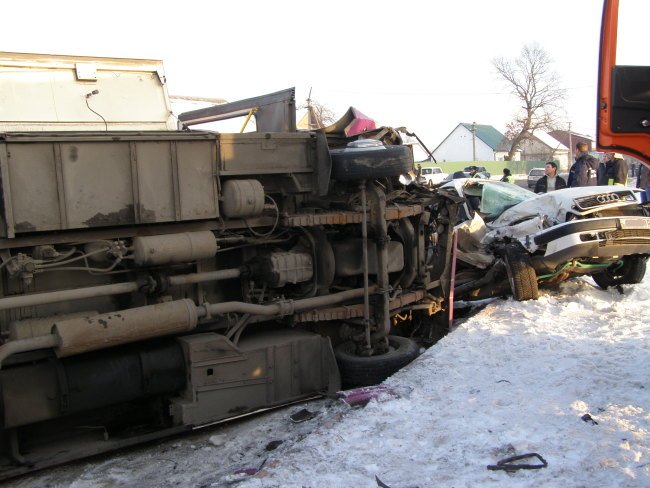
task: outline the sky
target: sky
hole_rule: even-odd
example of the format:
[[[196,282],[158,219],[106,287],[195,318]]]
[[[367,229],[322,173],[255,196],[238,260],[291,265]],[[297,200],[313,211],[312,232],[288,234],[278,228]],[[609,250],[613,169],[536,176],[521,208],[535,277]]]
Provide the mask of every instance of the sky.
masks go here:
[[[622,294],[615,289],[601,290],[587,277],[567,281],[554,290],[541,290],[538,301],[517,302],[511,298],[494,300],[380,386],[366,407],[348,405],[338,398],[294,405],[271,413],[151,444],[43,471],[5,482],[4,488],[119,488],[123,487],[158,488],[176,487],[235,488],[417,488],[557,488],[578,487],[647,488],[650,484],[650,361],[648,303],[650,299],[650,273],[640,285],[624,285]],[[486,469],[507,457],[537,452],[549,464],[544,468],[510,473]],[[306,408],[309,420],[295,424],[290,418]],[[526,459],[521,463],[540,464],[539,459]]]
[[[575,132],[595,135],[597,59],[602,3],[598,0],[547,0],[543,2],[460,0],[452,2],[391,1],[355,2],[334,0],[326,3],[295,0],[224,2],[199,0],[185,3],[169,3],[147,0],[92,3],[68,0],[55,2],[36,0],[28,3],[12,2],[3,6],[3,28],[0,32],[0,45],[4,51],[52,54],[158,59],[164,62],[170,94],[218,98],[234,101],[295,86],[298,105],[310,96],[340,116],[352,105],[384,126],[406,126],[433,149],[460,123],[489,124],[502,131],[517,109],[516,101],[496,75],[491,62],[496,57],[516,58],[525,44],[537,43],[548,52],[568,94],[563,117]],[[645,32],[643,21],[650,13],[650,1],[626,0],[636,6],[623,33]],[[639,56],[649,56],[642,44],[626,43]]]

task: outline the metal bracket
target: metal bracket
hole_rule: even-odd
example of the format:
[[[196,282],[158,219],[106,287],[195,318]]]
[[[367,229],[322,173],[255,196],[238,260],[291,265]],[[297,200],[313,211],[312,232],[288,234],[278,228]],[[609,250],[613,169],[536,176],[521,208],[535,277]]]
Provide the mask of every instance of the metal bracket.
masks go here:
[[[278,304],[280,308],[280,317],[284,317],[286,316],[293,315],[295,310],[295,302],[292,300],[283,300],[278,302]]]

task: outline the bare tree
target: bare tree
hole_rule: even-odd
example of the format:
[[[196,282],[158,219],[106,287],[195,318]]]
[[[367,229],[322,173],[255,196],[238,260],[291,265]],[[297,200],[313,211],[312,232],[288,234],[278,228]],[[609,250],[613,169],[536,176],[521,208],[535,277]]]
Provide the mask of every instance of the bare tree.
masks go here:
[[[317,123],[320,127],[324,127],[333,123],[339,118],[336,115],[330,108],[323,104],[315,100],[308,98],[307,103],[299,105],[297,108],[299,109],[306,109],[311,112],[316,119]]]
[[[559,126],[560,103],[566,98],[566,90],[561,88],[558,76],[551,68],[552,60],[545,50],[536,43],[529,45],[525,45],[519,57],[515,59],[507,59],[502,57],[494,58],[492,63],[498,74],[505,82],[511,93],[517,97],[522,104],[521,108],[506,127],[506,136],[509,141],[510,148],[507,159],[512,160],[517,150],[522,142],[533,135],[536,130],[552,130]]]

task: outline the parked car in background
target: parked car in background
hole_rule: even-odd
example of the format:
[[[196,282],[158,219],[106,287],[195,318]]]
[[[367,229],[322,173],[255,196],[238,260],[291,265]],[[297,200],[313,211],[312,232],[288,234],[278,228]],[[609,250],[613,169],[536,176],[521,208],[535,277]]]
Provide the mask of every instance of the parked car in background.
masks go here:
[[[590,275],[600,288],[640,283],[646,273],[646,264],[650,251],[650,210],[641,203],[641,191],[635,188],[603,186],[569,188],[538,195],[526,189],[507,183],[470,178],[472,179],[454,179],[439,188],[437,194],[441,198],[458,202],[457,211],[450,214],[458,236],[457,261],[454,292],[456,299],[477,300],[510,292],[518,300],[537,299],[539,287],[554,285],[575,276]]]
[[[545,168],[534,168],[529,171],[527,179],[527,184],[528,188],[533,188],[535,187],[538,180],[545,175]]]
[[[477,172],[480,176],[480,177],[485,179],[489,179],[491,175],[484,166],[477,166]],[[470,167],[472,166],[464,167],[464,171],[468,173],[469,175]]]
[[[440,184],[448,175],[447,173],[443,172],[440,167],[423,167],[421,170],[422,183],[428,186],[432,186]]]
[[[470,178],[470,174],[468,172],[464,171],[456,171],[452,173],[450,173],[444,178],[443,183],[446,183],[455,179],[468,178]]]

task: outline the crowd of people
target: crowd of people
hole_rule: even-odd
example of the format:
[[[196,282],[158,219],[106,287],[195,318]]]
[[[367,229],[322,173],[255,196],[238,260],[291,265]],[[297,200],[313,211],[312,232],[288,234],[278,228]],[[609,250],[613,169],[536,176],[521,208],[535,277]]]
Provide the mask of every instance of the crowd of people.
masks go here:
[[[612,152],[604,152],[604,162],[599,162],[596,158],[589,154],[589,146],[584,142],[577,142],[576,147],[576,158],[574,163],[570,168],[567,181],[558,174],[558,164],[554,161],[546,162],[545,167],[545,175],[536,182],[534,193],[544,193],[565,188],[592,186],[601,186],[616,185],[627,186],[628,182],[629,166],[621,154]],[[650,188],[650,169],[641,163],[637,175],[636,188]],[[509,169],[505,168],[503,172],[503,176],[500,181],[514,183],[514,179]]]
[[[628,182],[629,168],[628,164],[620,153],[606,152],[604,156],[604,161],[601,163],[588,153],[588,145],[583,142],[579,142],[576,146],[576,161],[570,168],[567,186],[570,187],[593,186],[597,185],[601,186],[616,185],[627,186]],[[636,187],[641,188],[646,188],[650,187],[650,171],[645,165],[641,164],[637,176]]]
[[[618,185],[627,186],[628,182],[629,166],[621,154],[612,152],[604,152],[604,159],[602,163],[589,153],[589,145],[584,142],[577,142],[576,147],[576,156],[575,161],[569,170],[568,176],[566,180],[558,174],[559,167],[557,161],[550,161],[545,164],[545,173],[535,184],[534,192],[539,194],[561,189],[574,187]],[[636,188],[650,188],[650,170],[645,164],[639,164],[636,183]],[[509,168],[504,168],[502,177],[498,181],[515,184],[515,179]],[[477,166],[469,166],[469,178],[482,178]],[[468,174],[460,171],[454,173],[453,178],[463,177]],[[422,167],[418,165],[418,177]]]

